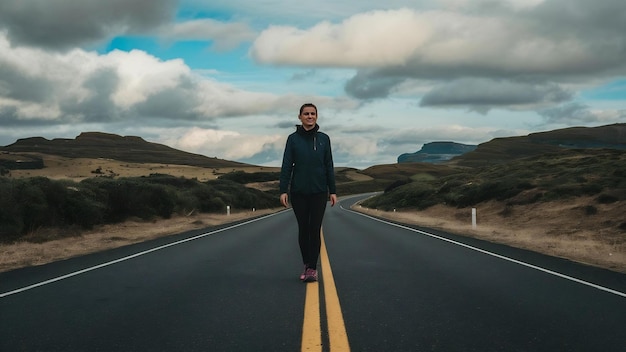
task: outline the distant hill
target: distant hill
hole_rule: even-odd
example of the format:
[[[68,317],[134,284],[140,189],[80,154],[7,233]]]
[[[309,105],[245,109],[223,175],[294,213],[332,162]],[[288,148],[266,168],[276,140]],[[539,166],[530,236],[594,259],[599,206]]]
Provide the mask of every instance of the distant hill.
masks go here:
[[[461,155],[476,149],[477,145],[469,145],[452,142],[433,142],[424,144],[420,150],[414,153],[404,153],[397,158],[398,163],[418,162],[435,163],[441,163],[449,160],[456,156]]]
[[[21,139],[10,145],[4,147],[0,147],[0,151],[14,153],[23,153],[27,152],[54,155],[70,158],[102,158],[135,163],[150,163],[184,165],[213,168],[250,166],[243,163],[225,160],[182,151],[160,144],[148,142],[137,136],[123,136],[98,132],[85,132],[73,139],[54,139],[50,140],[40,137],[36,137]]]
[[[534,133],[524,136],[501,138],[497,138],[485,143],[479,144],[475,150],[453,158],[450,162],[457,165],[470,167],[502,163],[521,158],[537,156],[549,153],[556,153],[568,149],[588,149],[592,148],[601,149],[611,149],[626,150],[626,123],[594,127],[575,127],[544,132]]]

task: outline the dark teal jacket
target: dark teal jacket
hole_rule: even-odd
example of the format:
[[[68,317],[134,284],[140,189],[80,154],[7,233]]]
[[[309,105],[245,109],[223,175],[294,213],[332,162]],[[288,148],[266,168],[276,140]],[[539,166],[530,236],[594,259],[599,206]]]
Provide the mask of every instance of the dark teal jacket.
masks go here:
[[[307,131],[299,124],[296,131],[288,136],[284,152],[280,176],[280,193],[293,193],[308,194],[325,193],[336,194],[336,190],[331,145],[329,136],[322,132],[318,132],[320,126],[316,125],[313,129]]]

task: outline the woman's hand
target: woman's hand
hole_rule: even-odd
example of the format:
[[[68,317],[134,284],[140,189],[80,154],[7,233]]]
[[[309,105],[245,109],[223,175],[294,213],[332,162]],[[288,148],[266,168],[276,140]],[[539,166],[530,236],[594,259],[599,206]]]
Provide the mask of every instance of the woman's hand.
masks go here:
[[[337,195],[335,194],[330,194],[330,200],[331,206],[334,206],[336,204],[337,200]]]
[[[280,195],[280,201],[282,205],[286,208],[287,208],[289,204],[288,201],[288,194],[286,193],[284,193]]]

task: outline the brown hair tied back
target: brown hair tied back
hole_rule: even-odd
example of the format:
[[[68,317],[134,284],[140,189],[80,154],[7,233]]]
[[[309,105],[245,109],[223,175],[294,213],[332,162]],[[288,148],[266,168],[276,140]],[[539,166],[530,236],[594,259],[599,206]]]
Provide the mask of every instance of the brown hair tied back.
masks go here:
[[[300,115],[302,114],[304,108],[308,107],[312,107],[314,108],[316,113],[317,113],[317,108],[314,104],[310,103],[307,103],[303,104],[300,108],[299,116]]]

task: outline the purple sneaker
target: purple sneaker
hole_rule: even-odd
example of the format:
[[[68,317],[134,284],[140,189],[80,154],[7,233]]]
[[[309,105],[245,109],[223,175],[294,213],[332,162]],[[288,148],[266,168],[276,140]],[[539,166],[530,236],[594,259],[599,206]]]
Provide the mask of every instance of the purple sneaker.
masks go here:
[[[305,280],[307,271],[307,267],[305,264],[304,267],[303,271],[300,276],[300,280],[303,281]]]
[[[305,277],[303,281],[306,282],[313,282],[318,280],[317,270],[311,268],[307,268],[305,273]]]

